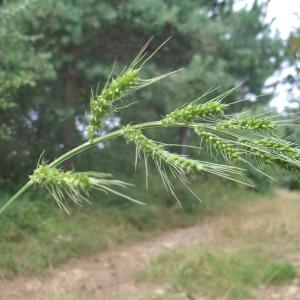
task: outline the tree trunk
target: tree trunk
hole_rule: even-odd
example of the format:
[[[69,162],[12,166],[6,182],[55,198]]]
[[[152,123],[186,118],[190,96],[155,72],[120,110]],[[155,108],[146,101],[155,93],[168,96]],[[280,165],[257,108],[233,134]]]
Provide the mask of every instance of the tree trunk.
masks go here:
[[[70,114],[65,121],[64,126],[64,151],[68,151],[73,148],[74,148],[75,144],[76,137],[75,118],[76,105],[78,94],[78,76],[75,68],[75,64],[78,57],[78,49],[74,45],[70,50],[71,55],[72,59],[67,69],[66,80],[65,99],[65,103],[68,110],[68,114]],[[72,160],[68,160],[64,165],[69,169],[73,168],[74,160],[73,158]]]
[[[186,147],[183,145],[187,145],[188,135],[188,128],[179,128],[179,145],[181,145],[180,149],[179,154],[184,155],[186,155]]]

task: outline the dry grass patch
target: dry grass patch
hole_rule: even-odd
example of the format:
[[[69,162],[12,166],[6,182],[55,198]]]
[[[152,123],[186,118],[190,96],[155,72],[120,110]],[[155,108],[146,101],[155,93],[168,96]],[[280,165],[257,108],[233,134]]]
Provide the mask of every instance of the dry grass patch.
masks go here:
[[[296,250],[300,248],[300,241],[299,237],[300,227],[300,194],[296,193],[279,191],[277,196],[270,196],[262,201],[256,201],[255,204],[251,203],[236,207],[234,211],[227,212],[211,221],[211,225],[214,229],[214,234],[216,235],[216,239],[222,243],[226,240],[234,241],[243,244],[255,246],[264,246],[271,250],[274,248],[277,254]]]
[[[292,257],[300,247],[299,233],[300,229],[300,194],[283,191],[279,191],[276,196],[265,197],[256,201],[237,206],[207,220],[204,225],[209,228],[202,244],[196,247],[189,247],[179,250],[166,252],[150,263],[143,272],[138,274],[138,279],[147,282],[168,282],[176,291],[183,291],[192,295],[199,293],[204,294],[210,299],[254,299],[260,287],[269,285],[276,290],[278,286],[289,284],[297,275],[297,265]]]

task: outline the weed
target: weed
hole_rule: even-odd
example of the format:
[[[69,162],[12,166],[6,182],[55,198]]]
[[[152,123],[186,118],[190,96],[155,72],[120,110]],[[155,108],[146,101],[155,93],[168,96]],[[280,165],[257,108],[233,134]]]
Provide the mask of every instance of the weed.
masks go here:
[[[92,95],[90,104],[89,123],[87,127],[88,141],[70,150],[48,164],[38,164],[28,182],[5,203],[0,210],[0,215],[12,203],[18,199],[24,192],[34,185],[38,185],[47,188],[57,201],[60,207],[68,211],[64,203],[66,197],[79,204],[85,200],[90,188],[100,189],[104,192],[112,193],[131,201],[138,201],[111,188],[111,185],[127,186],[124,182],[108,179],[98,175],[94,172],[77,173],[73,171],[64,171],[57,168],[65,161],[100,143],[120,137],[124,137],[127,141],[136,145],[136,162],[142,152],[145,163],[146,179],[148,174],[148,168],[147,157],[153,159],[166,189],[180,202],[174,189],[174,184],[169,177],[178,179],[198,198],[194,192],[190,189],[187,175],[201,172],[216,175],[226,179],[252,185],[245,177],[245,172],[243,164],[253,167],[257,172],[264,173],[257,169],[253,163],[275,165],[286,171],[298,173],[300,169],[299,159],[300,151],[298,147],[276,136],[272,130],[286,121],[265,116],[252,116],[248,118],[242,114],[226,115],[226,109],[235,103],[226,104],[221,102],[236,89],[235,87],[204,103],[200,103],[200,99],[211,94],[212,90],[195,100],[165,115],[162,120],[138,124],[127,124],[122,128],[99,136],[100,130],[106,117],[111,113],[118,110],[115,103],[129,93],[145,87],[175,72],[173,72],[150,79],[140,79],[140,72],[145,65],[165,43],[160,46],[154,53],[147,55],[146,51],[148,44],[147,42],[130,65],[120,74],[114,78],[109,77],[106,84],[101,92]],[[171,145],[148,139],[143,131],[150,128],[157,129],[163,129],[167,127],[184,127],[189,128],[196,132],[214,157],[215,152],[220,153],[224,160],[223,164],[200,161],[194,158],[178,155],[167,150]],[[233,162],[237,162],[238,166],[232,166]],[[202,149],[199,145],[198,150]]]

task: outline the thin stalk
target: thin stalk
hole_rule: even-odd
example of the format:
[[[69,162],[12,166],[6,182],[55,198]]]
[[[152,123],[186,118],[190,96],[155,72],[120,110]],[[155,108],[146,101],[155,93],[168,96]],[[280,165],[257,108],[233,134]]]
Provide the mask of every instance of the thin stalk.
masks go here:
[[[91,141],[86,142],[71,150],[65,153],[56,159],[48,165],[51,167],[59,166],[60,165],[67,160],[80,153],[94,146],[99,143],[103,142],[122,136],[122,128],[115,131],[94,139]],[[11,197],[0,209],[0,216],[4,211],[8,206],[9,206],[16,200],[27,190],[34,184],[30,179],[26,184]],[[134,125],[134,128],[139,129],[143,129],[163,126],[161,121],[156,121],[154,122],[150,122]]]
[[[80,153],[100,143],[119,137],[123,135],[123,130],[122,128],[94,139],[90,141],[84,143],[75,148],[74,148],[67,152],[62,155],[49,164],[50,167],[55,167],[60,165],[67,160]],[[26,184],[11,197],[0,209],[0,216],[5,209],[9,206],[16,200],[27,190],[34,184],[30,179]],[[162,123],[162,121],[152,121],[154,122],[149,122],[133,125],[134,129],[143,129],[159,127],[166,127]],[[172,127],[187,127],[191,128],[195,127],[195,123],[182,123],[178,122],[172,124]]]
[[[122,128],[112,132],[99,137],[92,140],[93,141],[88,141],[82,144],[77,147],[70,150],[59,157],[49,164],[50,167],[55,167],[60,165],[67,160],[82,152],[89,149],[98,144],[110,140],[114,139],[123,135],[123,130]],[[195,128],[200,124],[191,122],[187,123],[175,122],[168,126],[164,126],[162,121],[152,121],[154,122],[149,122],[133,125],[131,126],[136,129],[143,129],[159,127],[180,127]],[[0,209],[0,216],[4,210],[16,200],[27,190],[34,184],[30,179],[26,184],[11,197]],[[213,131],[219,132],[220,131],[209,124],[201,123],[202,126],[209,129]],[[226,131],[221,132],[231,136],[237,137],[236,135],[230,132]]]
[[[0,216],[6,208],[10,205],[18,198],[28,189],[29,189],[29,187],[33,185],[33,182],[31,180],[29,181],[19,190],[18,191],[18,192],[13,196],[1,207],[0,212]]]
[[[90,148],[91,148],[97,144],[122,136],[123,129],[122,128],[102,136],[94,139],[91,141],[86,142],[71,150],[63,154],[63,155],[56,159],[51,163],[48,165],[51,167],[57,166],[74,156]],[[134,125],[133,127],[137,129],[143,129],[157,127],[161,127],[163,122],[159,121],[155,121],[153,122],[148,122],[140,124]]]

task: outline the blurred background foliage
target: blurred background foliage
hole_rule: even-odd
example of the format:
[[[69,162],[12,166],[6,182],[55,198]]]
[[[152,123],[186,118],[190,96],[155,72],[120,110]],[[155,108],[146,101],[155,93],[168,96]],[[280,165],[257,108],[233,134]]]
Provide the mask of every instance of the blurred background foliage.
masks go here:
[[[234,1],[172,1],[168,0],[160,1],[123,0],[113,1],[98,0],[78,1],[35,0],[19,1],[2,1],[0,8],[0,121],[1,125],[0,146],[1,163],[0,178],[4,181],[20,182],[26,179],[26,175],[31,173],[41,152],[45,151],[45,158],[51,160],[84,140],[83,129],[86,123],[91,88],[103,87],[115,61],[116,72],[121,70],[135,55],[146,40],[153,36],[153,41],[147,50],[151,51],[169,37],[173,37],[147,66],[145,76],[157,75],[180,68],[184,70],[130,98],[139,102],[120,113],[120,125],[129,122],[141,122],[158,119],[170,110],[196,98],[212,87],[216,87],[215,95],[242,82],[242,86],[225,101],[233,101],[262,93],[266,79],[278,69],[285,58],[284,42],[270,34],[270,24],[265,23],[265,5],[254,2],[252,8],[234,11]],[[132,157],[124,147],[116,142],[104,149],[94,149],[77,160],[76,165],[88,169],[95,166],[100,169],[109,161],[108,170],[122,169],[126,173]],[[161,132],[161,139],[167,138],[175,143],[184,144],[189,137],[187,130]],[[245,101],[234,106],[235,110],[246,109],[267,103],[271,95],[260,98],[257,102]],[[295,44],[291,39],[290,48],[294,52]],[[112,130],[112,119],[105,130]]]

